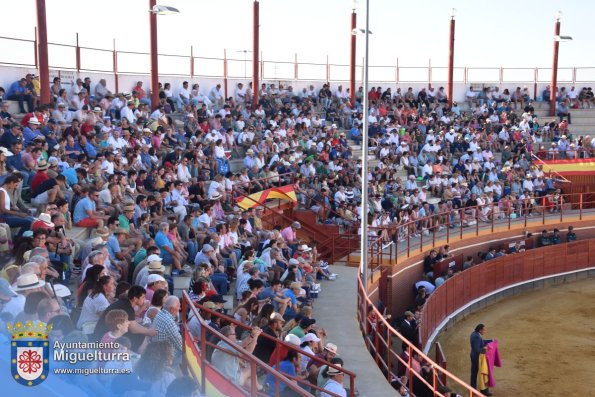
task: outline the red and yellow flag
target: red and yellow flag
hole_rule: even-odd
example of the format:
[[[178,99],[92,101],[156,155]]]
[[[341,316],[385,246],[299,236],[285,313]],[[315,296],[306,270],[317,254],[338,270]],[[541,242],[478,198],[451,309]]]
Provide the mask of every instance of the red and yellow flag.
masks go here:
[[[240,197],[236,199],[236,202],[239,207],[243,209],[247,209],[252,208],[265,203],[267,199],[281,199],[296,202],[297,198],[293,185],[287,185],[285,186],[277,187],[268,189],[260,192],[254,193],[246,197]]]

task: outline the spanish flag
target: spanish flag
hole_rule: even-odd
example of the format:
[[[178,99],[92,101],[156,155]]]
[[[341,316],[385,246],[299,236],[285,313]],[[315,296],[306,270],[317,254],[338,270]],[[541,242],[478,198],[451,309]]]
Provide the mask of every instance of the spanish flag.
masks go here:
[[[285,186],[272,188],[259,192],[251,194],[246,197],[240,197],[236,199],[236,202],[239,207],[243,209],[247,209],[252,208],[265,203],[267,199],[277,199],[288,200],[293,202],[297,202],[297,197],[293,185],[287,185]]]
[[[595,158],[589,158],[585,159],[556,160],[542,160],[544,172],[553,172],[564,176],[587,175],[595,175]]]

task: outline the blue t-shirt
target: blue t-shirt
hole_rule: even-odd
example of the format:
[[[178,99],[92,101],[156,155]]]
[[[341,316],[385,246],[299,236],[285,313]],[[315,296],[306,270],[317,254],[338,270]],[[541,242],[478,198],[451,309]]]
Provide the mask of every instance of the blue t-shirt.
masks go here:
[[[73,221],[75,225],[84,219],[89,218],[87,211],[89,210],[96,211],[96,206],[95,202],[88,197],[85,197],[78,202],[75,207],[73,214]]]
[[[62,171],[62,173],[65,177],[69,185],[73,185],[78,183],[78,179],[76,173],[76,169],[72,168],[68,168],[68,169]]]
[[[291,362],[286,360],[279,363],[280,372],[295,377],[297,376],[294,364]],[[275,388],[276,379],[270,374],[268,374],[265,383],[269,383],[271,385],[271,389],[269,391],[269,396],[275,396],[275,392],[276,386]],[[287,384],[281,382],[279,385],[279,392],[283,392],[284,390],[288,388]]]
[[[120,244],[116,235],[112,235],[108,238],[107,245],[108,251],[110,255],[111,258],[116,259],[116,254],[120,252],[121,252]]]
[[[165,262],[170,261],[171,261],[172,257],[170,253],[166,251],[163,247],[168,247],[173,250],[174,249],[173,244],[167,236],[166,234],[161,231],[159,231],[156,235],[154,241],[155,239],[155,243],[160,250],[161,252],[161,256],[164,260]]]
[[[289,289],[285,291],[284,295],[285,297],[289,297],[291,300],[291,302],[292,306],[296,304],[297,303],[297,299],[294,293],[291,289]]]

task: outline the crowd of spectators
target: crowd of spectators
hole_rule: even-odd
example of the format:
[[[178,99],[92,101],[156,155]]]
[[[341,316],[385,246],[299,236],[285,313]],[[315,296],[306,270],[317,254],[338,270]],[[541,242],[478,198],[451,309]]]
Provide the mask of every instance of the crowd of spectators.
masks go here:
[[[190,277],[191,298],[208,310],[221,311],[252,328],[250,333],[206,311],[200,312],[225,336],[268,363],[272,347],[263,332],[341,366],[336,345],[326,341],[326,332],[315,324],[313,309],[322,281],[336,278],[317,254],[316,242],[299,239],[299,221],[286,227],[266,225],[264,208],[240,209],[234,200],[246,193],[292,183],[299,207],[315,212],[318,221],[353,231],[361,219],[361,159],[354,159],[351,141],[361,142],[364,117],[369,121],[369,144],[379,163],[368,172],[365,185],[370,194],[370,211],[365,218],[386,244],[439,231],[446,227],[538,212],[540,199],[549,201],[548,211],[558,211],[563,202],[553,177],[546,175],[536,158],[578,158],[592,145],[589,138],[573,137],[567,120],[538,122],[530,98],[469,89],[466,106],[449,105],[443,87],[423,89],[419,92],[374,88],[368,93],[358,90],[355,103],[349,101],[349,90],[327,84],[294,92],[293,88],[269,83],[259,87],[259,103],[253,103],[253,86],[238,84],[226,98],[220,83],[206,91],[188,81],[174,89],[169,82],[159,86],[159,104],[152,104],[140,80],[128,91],[112,94],[104,80],[79,79],[70,86],[54,78],[50,104],[40,104],[38,77],[29,75],[11,85],[6,99],[18,101],[22,116],[10,114],[7,101],[1,103],[0,172],[0,253],[3,257],[3,312],[8,322],[19,316],[54,323],[54,337],[91,340],[117,340],[140,357],[134,368],[148,395],[163,395],[177,374],[182,348],[177,319],[181,304],[173,292],[174,277]],[[321,368],[306,356],[289,351],[278,369],[342,396],[342,371]],[[253,379],[240,362],[216,348],[210,358],[215,366],[243,387],[255,381],[266,390],[274,379]],[[73,297],[55,299],[45,280],[69,286]],[[80,240],[66,237],[73,226],[91,228],[91,238]],[[200,321],[189,320],[194,337],[200,336]],[[230,170],[234,158],[243,162],[240,172]],[[362,111],[363,95],[369,95],[370,109]],[[95,386],[109,392],[110,383]],[[287,396],[292,390],[281,384]]]
[[[7,101],[2,103],[2,133],[0,137],[0,211],[1,299],[2,322],[37,320],[52,325],[51,341],[89,341],[116,342],[134,358],[126,364],[136,377],[126,390],[129,395],[163,396],[182,379],[180,369],[183,342],[179,326],[181,303],[173,286],[189,278],[189,293],[209,326],[229,338],[223,341],[210,332],[209,340],[220,347],[206,352],[212,364],[237,384],[248,389],[255,381],[264,392],[275,394],[275,378],[263,376],[253,379],[244,362],[229,354],[229,340],[274,367],[275,340],[282,340],[296,347],[282,352],[278,371],[302,379],[301,388],[320,387],[319,395],[328,396],[323,390],[345,396],[342,371],[323,365],[329,362],[340,368],[339,347],[327,340],[326,330],[316,324],[314,307],[324,281],[337,279],[318,255],[316,243],[299,237],[300,222],[294,222],[285,227],[266,224],[264,207],[241,209],[235,205],[238,192],[256,191],[294,182],[301,204],[318,205],[320,216],[329,211],[328,201],[315,199],[309,189],[317,171],[322,175],[351,170],[351,200],[357,167],[346,141],[335,124],[326,125],[316,113],[315,99],[294,97],[272,85],[261,91],[261,104],[251,111],[251,91],[239,85],[231,98],[224,98],[219,84],[203,96],[196,85],[186,95],[187,82],[175,96],[167,82],[160,91],[160,103],[153,109],[140,81],[128,92],[112,94],[102,80],[94,86],[89,78],[79,79],[70,87],[62,87],[60,78],[55,78],[51,88],[53,96],[50,104],[39,104],[38,88],[24,90],[18,98],[24,115],[9,114]],[[121,392],[124,387],[118,377],[106,381],[71,378],[66,380],[98,396]],[[190,334],[199,340],[202,322],[192,315],[188,322]],[[230,159],[239,158],[246,166],[236,174],[230,171]],[[299,178],[285,176],[302,168],[307,175]],[[30,74],[16,85],[28,87],[28,80],[39,81]],[[282,395],[292,395],[291,387],[281,382]],[[87,233],[72,233],[74,228],[88,228]],[[121,365],[95,362],[88,365]]]

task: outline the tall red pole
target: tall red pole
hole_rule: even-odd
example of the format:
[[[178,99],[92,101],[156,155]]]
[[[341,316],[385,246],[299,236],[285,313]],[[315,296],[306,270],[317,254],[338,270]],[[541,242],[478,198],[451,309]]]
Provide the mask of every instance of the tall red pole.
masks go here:
[[[253,101],[252,106],[253,110],[258,107],[259,99],[259,90],[260,86],[259,75],[259,56],[260,52],[259,47],[259,4],[258,0],[254,0],[253,5],[253,70],[252,83],[253,97]]]
[[[80,73],[81,65],[81,53],[79,43],[79,36],[77,31],[76,36],[76,49],[75,53],[76,57],[76,65],[77,73]]]
[[[350,38],[351,42],[350,49],[350,100],[352,104],[355,104],[356,88],[356,40],[356,35],[353,34],[354,29],[356,29],[357,15],[354,8],[351,15],[351,23]]]
[[[455,31],[455,20],[454,15],[451,15],[450,27],[449,50],[448,78],[447,90],[448,102],[448,106],[452,108],[453,96],[453,86],[454,64],[454,53]]]
[[[553,60],[552,73],[552,78],[550,90],[550,116],[555,116],[556,110],[556,96],[558,65],[559,42],[555,37],[554,42]],[[558,16],[555,23],[555,28],[554,35],[559,37],[560,33],[560,20]]]
[[[114,37],[113,42],[113,68],[115,84],[115,92],[118,93],[119,91],[119,85],[117,57],[116,42]]]
[[[36,0],[37,22],[37,47],[39,66],[40,90],[40,98],[42,104],[50,104],[50,85],[49,72],[48,49],[46,15],[45,0]]]
[[[158,86],[159,82],[158,61],[158,51],[157,28],[157,14],[153,12],[149,12],[150,24],[150,64],[151,68],[150,75],[151,104],[154,109],[159,105],[159,90]],[[149,0],[149,10],[152,10],[156,4],[156,0]]]
[[[228,64],[227,60],[226,49],[224,49],[223,70],[224,95],[224,100],[227,101],[228,97]]]

